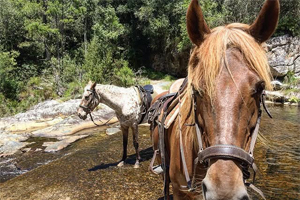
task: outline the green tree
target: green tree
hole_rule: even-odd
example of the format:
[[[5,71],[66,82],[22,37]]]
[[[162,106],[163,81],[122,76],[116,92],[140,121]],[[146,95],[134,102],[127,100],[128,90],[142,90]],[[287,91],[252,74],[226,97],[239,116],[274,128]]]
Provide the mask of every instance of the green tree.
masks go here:
[[[280,1],[280,11],[281,13],[280,14],[279,23],[276,31],[276,35],[291,34],[289,35],[298,36],[300,35],[300,1],[298,0],[282,0],[284,1]]]
[[[116,15],[114,7],[108,6],[99,6],[96,10],[95,21],[97,21],[93,27],[93,38],[89,45],[85,59],[84,68],[85,72],[85,80],[91,79],[100,83],[108,83],[113,74],[115,68],[122,68],[126,63],[123,57],[122,50],[125,48],[120,44],[118,42],[119,37],[121,37],[125,30],[123,26]]]
[[[0,51],[0,94],[4,95],[4,97],[11,99],[15,98],[16,97],[17,87],[17,82],[13,73],[14,68],[16,64],[16,57],[18,56],[18,52],[14,51],[10,52],[6,52]],[[1,51],[1,47],[0,49]]]

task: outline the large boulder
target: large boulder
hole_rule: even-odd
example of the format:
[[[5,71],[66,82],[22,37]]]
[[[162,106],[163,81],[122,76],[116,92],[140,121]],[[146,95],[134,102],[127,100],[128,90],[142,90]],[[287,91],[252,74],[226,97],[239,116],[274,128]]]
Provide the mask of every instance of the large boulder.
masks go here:
[[[284,77],[287,73],[289,71],[294,72],[295,76],[300,77],[300,37],[291,37],[287,35],[272,38],[267,42],[267,46],[268,50],[267,54],[272,73],[274,77]]]

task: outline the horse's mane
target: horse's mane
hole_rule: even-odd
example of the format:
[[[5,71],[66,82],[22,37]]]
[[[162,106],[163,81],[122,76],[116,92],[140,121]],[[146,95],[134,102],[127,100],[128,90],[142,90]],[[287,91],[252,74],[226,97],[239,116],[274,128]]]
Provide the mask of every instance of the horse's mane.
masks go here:
[[[245,31],[249,29],[249,25],[237,23],[233,23],[225,26],[222,26],[212,29],[211,33],[206,37],[201,45],[192,52],[188,69],[188,75],[189,83],[193,86],[195,90],[204,91],[208,96],[212,98],[214,92],[215,80],[221,70],[222,62],[227,63],[226,54],[226,50],[231,47],[236,48],[241,52],[248,65],[249,69],[256,73],[266,84],[266,89],[272,89],[270,81],[270,70],[265,50],[263,48],[260,44],[256,42],[254,38]]]

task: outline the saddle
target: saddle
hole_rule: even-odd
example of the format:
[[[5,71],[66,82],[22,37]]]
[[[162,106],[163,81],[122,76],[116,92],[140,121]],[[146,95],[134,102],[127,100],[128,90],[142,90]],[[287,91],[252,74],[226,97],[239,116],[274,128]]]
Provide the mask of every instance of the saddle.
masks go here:
[[[153,94],[153,90],[154,90],[152,85],[148,85],[142,86],[138,85],[136,86],[139,91],[140,97],[142,102],[142,106],[141,111],[142,109],[141,115],[142,115],[140,120],[139,123],[139,124],[143,122],[148,113],[148,108],[149,110],[152,101],[152,97],[151,94]]]
[[[187,79],[185,79],[179,89],[179,91],[166,94],[166,95],[162,96],[155,101],[149,109],[148,112],[148,122],[150,125],[150,130],[153,131],[153,130],[158,124],[162,124],[166,130],[167,129],[168,129],[178,114],[179,110],[179,103],[178,105],[179,99],[179,93],[181,97],[184,96],[185,92],[186,92],[185,88],[187,87]],[[164,121],[163,125],[162,121]]]

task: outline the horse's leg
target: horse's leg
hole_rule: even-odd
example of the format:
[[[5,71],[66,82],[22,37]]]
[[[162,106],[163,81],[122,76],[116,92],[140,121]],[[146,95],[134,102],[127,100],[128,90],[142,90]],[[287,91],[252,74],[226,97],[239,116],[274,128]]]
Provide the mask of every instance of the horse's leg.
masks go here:
[[[135,168],[139,168],[139,160],[141,159],[140,157],[139,150],[138,135],[138,125],[133,125],[132,127],[133,141],[133,145],[136,151],[136,161],[134,167]]]
[[[122,159],[117,166],[120,167],[122,167],[123,166],[125,161],[127,157],[127,151],[128,137],[128,133],[129,127],[123,126],[121,124],[121,129],[123,136],[123,154]]]

